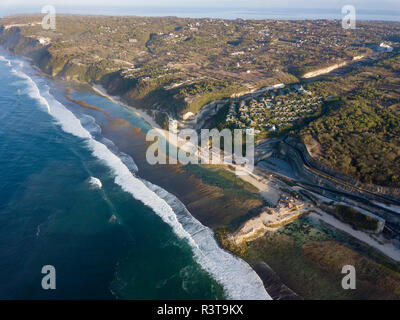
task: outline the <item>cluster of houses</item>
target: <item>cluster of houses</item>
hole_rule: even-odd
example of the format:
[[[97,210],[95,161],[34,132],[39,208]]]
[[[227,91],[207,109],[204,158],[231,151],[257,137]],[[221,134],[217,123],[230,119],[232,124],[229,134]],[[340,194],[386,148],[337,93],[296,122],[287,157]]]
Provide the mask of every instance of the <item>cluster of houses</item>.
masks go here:
[[[283,195],[279,200],[277,206],[279,208],[288,208],[290,209],[294,207],[296,205],[294,204],[296,200],[291,197]]]
[[[320,109],[323,101],[323,97],[315,97],[311,92],[306,90],[299,84],[289,88],[276,89],[272,91],[268,91],[257,98],[252,98],[231,104],[226,119],[226,123],[238,128],[247,128],[252,127],[255,129],[255,133],[259,133],[263,131],[275,131],[282,127],[290,126],[301,119],[311,115]]]
[[[266,211],[268,215],[264,217],[264,225],[272,227],[276,227],[276,225],[283,225],[290,222],[294,218],[302,214],[306,208],[305,203],[299,199],[294,197],[290,195],[282,195],[277,204],[275,208],[270,208]]]

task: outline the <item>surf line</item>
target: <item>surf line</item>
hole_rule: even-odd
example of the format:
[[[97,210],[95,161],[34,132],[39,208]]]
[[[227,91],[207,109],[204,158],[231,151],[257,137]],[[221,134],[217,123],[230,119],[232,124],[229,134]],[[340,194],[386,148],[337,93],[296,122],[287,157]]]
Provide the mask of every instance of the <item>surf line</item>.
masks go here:
[[[81,122],[70,110],[57,100],[47,91],[41,95],[38,87],[36,85],[39,95],[35,94],[34,97],[47,106],[51,107],[50,115],[57,121],[63,131],[83,139],[92,154],[106,165],[111,168],[114,176],[114,182],[136,199],[152,209],[164,222],[168,224],[179,238],[186,239],[192,248],[195,259],[199,265],[221,284],[226,294],[229,299],[271,299],[265,289],[261,280],[252,268],[244,261],[235,257],[218,247],[211,230],[204,226],[187,212],[187,217],[190,217],[191,225],[204,230],[199,234],[191,234],[190,230],[185,229],[176,213],[165,198],[169,193],[154,185],[150,188],[145,181],[134,176],[120,158],[116,155],[105,145],[97,140],[83,127]],[[33,80],[31,78],[28,82],[32,85]],[[228,271],[226,265],[231,265]]]

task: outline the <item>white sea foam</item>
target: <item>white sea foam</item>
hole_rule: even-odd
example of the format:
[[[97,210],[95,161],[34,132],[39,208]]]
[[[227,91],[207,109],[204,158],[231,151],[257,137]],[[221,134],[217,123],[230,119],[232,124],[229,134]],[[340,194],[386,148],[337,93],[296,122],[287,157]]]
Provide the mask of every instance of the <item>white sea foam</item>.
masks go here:
[[[122,161],[128,168],[131,172],[137,173],[139,171],[137,166],[132,157],[127,154],[123,153],[124,152],[120,152],[119,151],[118,156]]]
[[[3,56],[0,56],[0,61],[5,62],[6,62],[7,66],[11,67],[12,66],[11,62],[12,61],[8,59]]]
[[[118,223],[117,217],[113,214],[110,218],[109,221],[109,223],[113,224]]]
[[[48,89],[41,94],[35,82],[28,75],[16,70],[17,75],[23,75],[34,94],[30,95],[48,108],[50,114],[57,120],[64,131],[85,140],[93,155],[102,160],[107,166],[111,168],[115,176],[115,182],[124,190],[153,210],[165,222],[170,225],[176,235],[187,240],[191,246],[197,261],[207,271],[223,286],[228,297],[232,299],[271,299],[266,291],[261,280],[246,262],[235,257],[218,247],[211,230],[203,225],[193,217],[178,199],[163,189],[146,181],[141,180],[134,175],[119,157],[109,150],[107,146],[95,140],[89,132],[85,130],[78,118],[50,94]],[[177,210],[177,215],[173,209]]]
[[[11,72],[15,74],[19,77],[26,80],[28,83],[28,93],[31,98],[36,99],[46,108],[49,113],[50,113],[50,107],[48,103],[45,98],[41,95],[40,91],[37,85],[33,80],[31,80],[33,79],[23,72],[15,69],[16,68],[11,68]]]
[[[99,141],[103,144],[112,152],[120,158],[122,162],[126,165],[131,172],[136,173],[138,172],[138,168],[132,157],[127,154],[120,151],[114,143],[114,142],[104,137],[99,137]]]
[[[104,137],[99,137],[99,141],[103,144],[112,152],[120,158],[122,162],[126,165],[131,172],[136,173],[138,172],[138,168],[132,157],[127,154],[120,151],[114,143],[114,142]]]
[[[102,184],[100,180],[101,179],[99,179],[95,177],[90,177],[88,180],[88,182],[92,187],[99,188],[99,189],[102,188]]]
[[[118,149],[114,143],[114,142],[104,137],[100,137],[99,141],[105,145],[106,145],[108,149],[112,151],[114,153],[118,152]]]
[[[79,119],[83,127],[92,135],[100,135],[101,133],[101,127],[96,123],[94,118],[92,116],[86,115],[84,114],[79,117]]]
[[[143,182],[161,198],[166,201],[173,210],[177,221],[189,235],[196,245],[192,247],[196,258],[205,270],[212,274],[216,280],[224,286],[231,299],[266,299],[270,298],[266,292],[262,282],[255,272],[247,263],[240,259],[233,256],[219,247],[214,238],[212,230],[201,224],[198,220],[193,217],[184,205],[179,199],[162,188],[147,181]]]

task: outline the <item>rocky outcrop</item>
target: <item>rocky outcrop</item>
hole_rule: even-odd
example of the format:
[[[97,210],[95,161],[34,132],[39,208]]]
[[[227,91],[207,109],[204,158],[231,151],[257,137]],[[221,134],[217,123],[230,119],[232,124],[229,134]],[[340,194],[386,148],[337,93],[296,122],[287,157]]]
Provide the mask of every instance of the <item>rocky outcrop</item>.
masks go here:
[[[100,61],[97,63],[85,64],[71,56],[61,54],[55,55],[50,49],[52,44],[40,42],[40,40],[24,35],[19,27],[11,27],[6,29],[4,26],[0,26],[0,45],[12,54],[19,55],[29,59],[43,72],[53,77],[57,77],[62,79],[101,84],[110,95],[120,96],[126,102],[139,108],[146,109],[153,107],[166,111],[171,109],[171,114],[174,115],[174,106],[181,102],[173,98],[165,92],[161,92],[156,88],[147,88],[140,83],[140,79],[136,79],[124,77],[120,71],[116,71],[108,70]],[[143,95],[141,89],[148,90],[148,93]]]
[[[203,106],[197,114],[194,119],[194,122],[192,121],[194,129],[199,130],[204,127],[204,125],[208,120],[216,115],[220,109],[230,101],[229,99],[224,99],[226,100],[217,100],[207,104]]]
[[[106,89],[108,94],[115,96],[121,96],[128,92],[137,82],[137,80],[135,79],[131,79],[123,77],[120,73],[121,72],[114,72],[107,74],[100,79],[100,84]]]
[[[39,40],[29,37],[22,35],[20,28],[16,27],[4,29],[3,25],[0,29],[0,44],[6,49],[13,54],[18,55],[22,55],[31,59],[40,67],[46,65],[45,61],[48,59],[49,55],[47,51],[45,46],[42,45]]]

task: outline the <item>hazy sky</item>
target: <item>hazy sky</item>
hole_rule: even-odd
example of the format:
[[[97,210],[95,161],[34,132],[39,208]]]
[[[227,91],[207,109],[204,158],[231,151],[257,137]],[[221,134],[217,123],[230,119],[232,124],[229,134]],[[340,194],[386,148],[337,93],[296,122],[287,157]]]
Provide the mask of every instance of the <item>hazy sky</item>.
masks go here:
[[[169,7],[173,6],[198,7],[232,7],[271,8],[339,8],[347,4],[351,4],[360,9],[400,10],[400,0],[310,0],[223,0],[135,0],[0,0],[2,4],[10,7],[28,5],[28,6],[49,4],[67,6],[88,6],[92,5],[97,6],[134,6],[138,7],[151,6]]]

